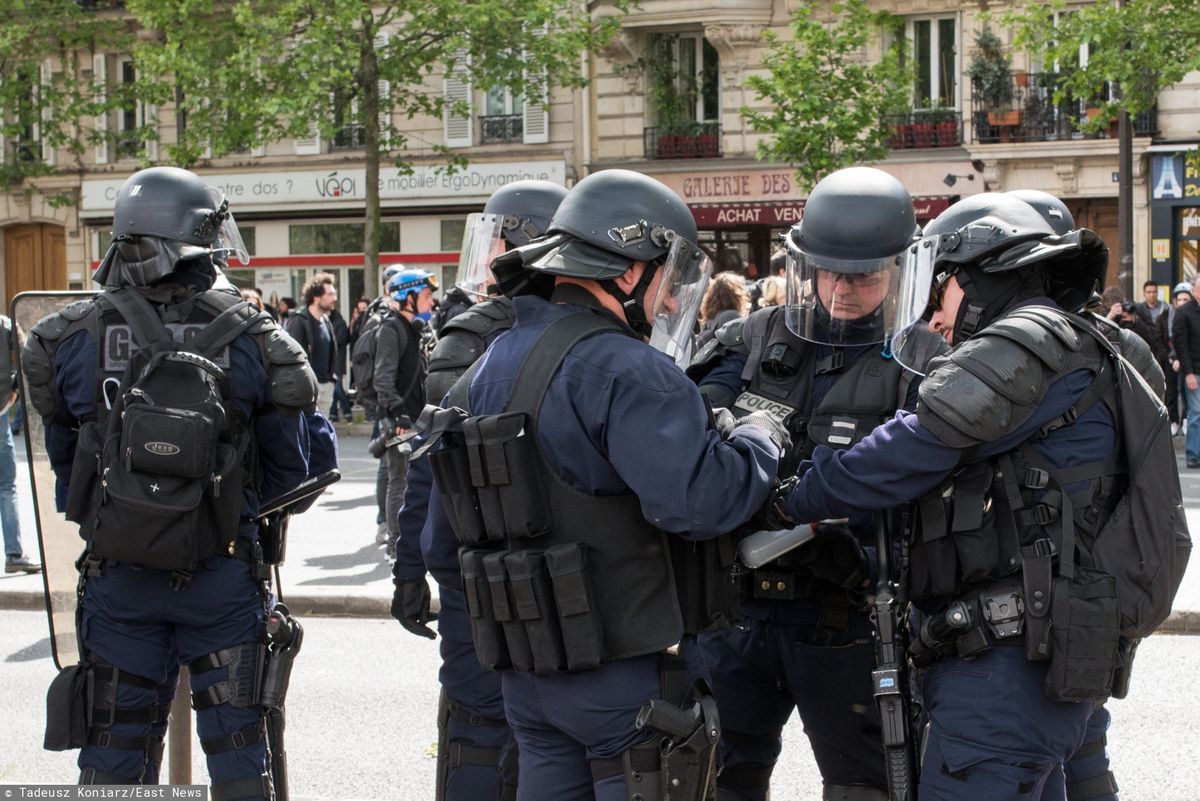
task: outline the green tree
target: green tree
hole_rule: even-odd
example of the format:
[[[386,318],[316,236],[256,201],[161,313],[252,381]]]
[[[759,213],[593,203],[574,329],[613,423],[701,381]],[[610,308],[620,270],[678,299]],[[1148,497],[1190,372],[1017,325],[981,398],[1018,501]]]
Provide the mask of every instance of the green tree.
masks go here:
[[[1058,70],[1054,102],[1078,99],[1101,110],[1099,115],[1079,123],[1093,133],[1104,129],[1123,110],[1134,116],[1154,107],[1162,90],[1180,81],[1187,72],[1200,68],[1200,0],[1127,0],[1122,5],[1107,1],[1072,7],[1068,14],[1064,0],[1053,0],[1048,3],[1032,3],[1006,13],[1003,21],[1015,29],[1014,45],[1040,57],[1048,70]],[[1083,45],[1087,51],[1086,65],[1079,62]]]
[[[833,21],[826,23],[815,16],[812,3],[799,3],[791,25],[795,41],[783,41],[771,31],[763,35],[769,48],[764,60],[768,74],[750,76],[745,83],[760,101],[766,101],[766,109],[740,109],[753,131],[774,135],[758,145],[758,159],[784,161],[795,166],[797,182],[808,189],[827,173],[852,164],[881,160],[888,154],[891,130],[883,116],[908,108],[911,74],[905,67],[903,38],[885,50],[882,60],[869,64],[862,58],[869,43],[881,41],[884,31],[894,30],[892,15],[868,9],[864,0],[846,0],[831,5]]]
[[[387,160],[403,170],[412,167],[406,137],[392,122],[417,115],[440,116],[446,108],[465,113],[466,98],[445,98],[438,75],[441,71],[468,71],[474,88],[484,91],[500,86],[532,100],[544,100],[551,86],[581,86],[580,55],[600,48],[620,26],[617,17],[592,18],[571,0],[174,0],[127,0],[126,7],[152,33],[135,51],[142,74],[157,87],[161,102],[176,102],[181,113],[177,143],[165,149],[171,160],[185,166],[196,162],[207,148],[215,157],[281,138],[309,136],[314,126],[325,139],[350,125],[360,131],[366,159],[366,206],[364,232],[365,286],[377,286],[380,207],[378,185],[380,165]],[[466,162],[443,145],[433,146],[451,169]]]
[[[136,103],[135,86],[102,87],[93,73],[93,54],[127,50],[133,41],[128,28],[118,19],[117,2],[82,2],[78,0],[13,0],[6,8],[4,24],[0,26],[0,132],[5,146],[0,156],[0,187],[8,190],[26,180],[50,174],[66,164],[56,164],[57,151],[65,150],[76,168],[80,168],[87,148],[112,144],[115,136],[105,125],[95,126],[94,119],[106,119],[109,112]],[[121,131],[121,135],[145,137],[146,131]]]

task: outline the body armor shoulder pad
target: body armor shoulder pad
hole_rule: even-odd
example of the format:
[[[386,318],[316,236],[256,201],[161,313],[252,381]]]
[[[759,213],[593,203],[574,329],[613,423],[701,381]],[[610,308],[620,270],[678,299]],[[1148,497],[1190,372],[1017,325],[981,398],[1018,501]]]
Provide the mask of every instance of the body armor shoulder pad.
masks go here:
[[[486,337],[495,331],[512,327],[515,317],[511,300],[506,298],[500,299],[492,298],[474,305],[454,317],[446,323],[442,330],[442,337],[454,330],[464,330],[481,337]]]
[[[706,343],[694,355],[685,372],[694,382],[699,383],[719,362],[727,352],[743,347],[743,330],[746,318],[739,318],[722,325]],[[722,406],[727,404],[714,401],[714,405]]]
[[[483,353],[485,347],[484,336],[472,330],[460,329],[451,329],[449,323],[437,341],[430,357],[428,368],[428,373],[464,368],[470,365]]]
[[[34,325],[30,332],[44,340],[55,341],[61,338],[73,325],[96,311],[96,303],[94,299],[87,299],[71,303],[58,311],[43,318]]]
[[[1068,352],[1077,352],[1081,346],[1081,337],[1061,313],[1038,307],[1028,307],[1017,310],[991,325],[981,333],[1008,338],[1031,351],[1049,367],[1055,370],[1061,369]]]
[[[279,407],[295,409],[307,409],[315,403],[317,396],[317,384],[315,376],[308,364],[306,354],[298,343],[284,331],[276,326],[267,330],[257,338],[264,356],[270,379],[272,401]]]
[[[1037,314],[1012,314],[991,325],[947,354],[930,360],[930,372],[920,386],[917,412],[921,423],[949,445],[963,447],[998,439],[1021,424],[1032,415],[1051,383],[1067,362],[1068,354],[1083,347],[1079,335],[1061,315],[1051,310],[1025,309]]]
[[[727,347],[732,348],[744,345],[744,331],[747,318],[740,318],[726,323],[718,328],[715,333],[714,338]]]

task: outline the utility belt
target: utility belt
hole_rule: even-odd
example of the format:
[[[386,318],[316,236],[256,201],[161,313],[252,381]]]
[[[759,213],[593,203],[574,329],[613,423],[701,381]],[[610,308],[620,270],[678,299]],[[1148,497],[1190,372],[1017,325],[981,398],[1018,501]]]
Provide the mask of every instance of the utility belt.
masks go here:
[[[593,669],[608,659],[601,617],[589,576],[587,546],[577,543],[554,545],[543,550],[491,550],[464,548],[460,551],[460,566],[476,652],[482,665],[490,670],[511,669],[542,674]]]
[[[909,657],[917,668],[927,667],[950,653],[968,662],[998,647],[1023,647],[1027,661],[1048,663],[1044,687],[1047,696],[1056,701],[1100,700],[1109,697],[1123,698],[1127,693],[1138,642],[1121,637],[1114,579],[1107,574],[1075,565],[1072,577],[1055,576],[1042,587],[1036,576],[1031,582],[1029,559],[1025,571],[956,597],[939,612],[924,619],[909,648]]]

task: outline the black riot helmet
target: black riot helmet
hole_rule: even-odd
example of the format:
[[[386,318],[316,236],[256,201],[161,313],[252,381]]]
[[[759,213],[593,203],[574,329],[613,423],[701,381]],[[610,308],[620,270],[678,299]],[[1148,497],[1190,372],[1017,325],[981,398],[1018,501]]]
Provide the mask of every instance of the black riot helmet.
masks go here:
[[[497,215],[500,219],[500,235],[510,246],[519,247],[546,234],[554,215],[568,193],[564,187],[545,180],[523,180],[506,184],[491,195],[484,206],[483,213]]]
[[[1075,229],[1075,222],[1072,214],[1063,201],[1051,194],[1040,190],[1023,189],[1021,190],[1012,190],[1006,193],[1027,203],[1039,213],[1056,234],[1061,236]]]
[[[866,344],[883,341],[894,317],[897,286],[905,253],[920,233],[910,195],[900,181],[885,171],[868,167],[853,167],[834,172],[818,182],[805,203],[803,219],[785,237],[787,256],[787,301],[785,319],[790,330],[801,338],[824,344]]]
[[[560,276],[594,280],[621,305],[631,328],[676,359],[683,359],[712,264],[697,244],[698,232],[693,215],[681,198],[666,185],[643,174],[623,169],[608,169],[587,176],[568,192],[552,219],[545,237],[495,260],[492,267],[503,289],[511,294],[531,289],[544,294],[553,281],[543,279]],[[648,265],[631,292],[625,292],[614,282],[639,261]],[[666,271],[652,304],[653,319],[647,319],[643,309],[646,293],[659,271]]]
[[[114,205],[113,242],[92,279],[108,288],[125,285],[148,286],[177,269],[208,273],[215,278],[212,262],[234,254],[242,263],[249,263],[245,248],[222,191],[206,185],[200,177],[189,171],[173,167],[155,167],[136,172],[121,186]]]
[[[1035,209],[1060,238],[1058,242],[1043,242],[1030,257],[1036,257],[1041,270],[1045,274],[1047,295],[1067,311],[1082,310],[1102,286],[1107,274],[1109,249],[1096,233],[1087,229],[1076,229],[1075,220],[1065,203],[1051,194],[1038,190],[1011,190],[1008,194],[1024,201]]]
[[[960,343],[996,319],[1017,299],[1045,294],[1045,276],[1041,263],[1046,251],[1040,245],[1047,240],[1057,241],[1053,229],[1031,205],[1014,196],[1000,193],[980,193],[955,203],[927,225],[922,239],[911,247],[905,263],[892,351],[901,352],[906,337],[917,327],[922,326],[932,298],[940,298],[939,290],[953,275],[965,294],[953,326],[954,342]]]
[[[532,240],[544,235],[556,210],[567,193],[565,188],[547,181],[537,180],[523,180],[507,184],[491,195],[481,213],[468,215],[465,223],[456,286],[469,297],[483,299],[496,290],[497,281],[492,273],[491,264],[495,258],[510,249],[528,244]]]

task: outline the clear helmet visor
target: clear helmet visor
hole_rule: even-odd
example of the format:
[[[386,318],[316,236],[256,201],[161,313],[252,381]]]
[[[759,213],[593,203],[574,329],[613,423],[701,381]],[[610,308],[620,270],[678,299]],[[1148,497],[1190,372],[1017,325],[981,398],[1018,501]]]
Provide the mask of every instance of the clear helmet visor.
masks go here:
[[[941,236],[933,235],[922,239],[911,246],[905,256],[900,278],[896,314],[891,336],[891,349],[897,360],[908,369],[923,375],[924,365],[919,358],[913,358],[914,332],[928,326],[927,316],[939,306],[938,291],[948,274],[942,277],[942,281],[935,281],[935,269]]]
[[[892,326],[896,311],[896,292],[904,254],[869,260],[838,260],[806,253],[787,236],[787,266],[785,320],[788,327],[797,336],[814,343],[837,346],[882,343]]]
[[[456,286],[466,294],[482,299],[488,297],[488,287],[496,283],[490,268],[492,260],[506,251],[502,234],[504,219],[501,215],[477,213],[467,216],[457,275]]]
[[[673,237],[664,262],[659,268],[661,277],[651,305],[652,321],[650,345],[668,355],[682,367],[686,367],[691,360],[694,327],[713,269],[712,261],[697,245],[680,237]]]
[[[226,260],[235,259],[243,265],[247,265],[251,262],[248,250],[240,233],[232,212],[228,211],[228,206],[224,192],[217,188],[209,186],[207,190],[214,203],[214,207],[220,211],[221,219],[212,247],[215,257]]]

